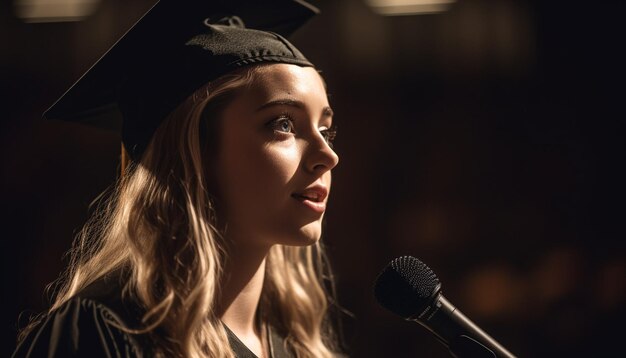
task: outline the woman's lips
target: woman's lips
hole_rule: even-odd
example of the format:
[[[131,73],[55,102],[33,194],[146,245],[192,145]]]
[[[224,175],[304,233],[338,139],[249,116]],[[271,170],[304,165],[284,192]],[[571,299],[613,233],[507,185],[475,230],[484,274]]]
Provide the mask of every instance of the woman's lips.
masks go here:
[[[314,211],[321,214],[325,212],[326,205],[325,202],[316,202],[302,197],[294,196],[294,198],[298,200],[305,205]]]
[[[299,201],[314,211],[318,213],[324,213],[326,206],[326,202],[325,200],[328,195],[328,190],[326,187],[319,185],[310,187],[300,192],[292,194],[292,197]]]

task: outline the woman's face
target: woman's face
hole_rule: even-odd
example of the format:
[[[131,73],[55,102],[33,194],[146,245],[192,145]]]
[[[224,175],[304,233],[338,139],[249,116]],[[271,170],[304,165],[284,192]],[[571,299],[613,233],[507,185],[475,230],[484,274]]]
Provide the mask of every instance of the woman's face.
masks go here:
[[[222,215],[227,224],[226,236],[235,242],[269,247],[274,244],[295,245],[308,245],[316,242],[321,237],[321,224],[331,186],[331,169],[338,164],[338,157],[329,144],[329,139],[334,136],[332,125],[332,111],[329,106],[324,83],[314,68],[283,64],[262,66],[254,73],[252,83],[226,107],[220,120],[219,131],[219,146],[214,170]]]

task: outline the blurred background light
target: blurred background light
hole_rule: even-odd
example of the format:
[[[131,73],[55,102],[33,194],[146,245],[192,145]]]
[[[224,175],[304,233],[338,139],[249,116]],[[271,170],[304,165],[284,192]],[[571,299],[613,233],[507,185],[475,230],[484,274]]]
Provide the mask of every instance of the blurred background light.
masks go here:
[[[388,16],[411,15],[437,13],[446,11],[456,0],[366,0],[366,2],[371,9],[378,14]]]
[[[79,21],[94,13],[101,0],[15,0],[14,6],[16,16],[26,22],[56,22]]]

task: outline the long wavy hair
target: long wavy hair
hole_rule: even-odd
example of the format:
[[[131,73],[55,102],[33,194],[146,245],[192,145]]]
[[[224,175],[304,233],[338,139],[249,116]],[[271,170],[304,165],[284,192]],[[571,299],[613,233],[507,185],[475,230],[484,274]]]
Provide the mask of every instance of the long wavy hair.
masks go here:
[[[216,211],[207,180],[211,176],[207,164],[216,147],[216,124],[223,109],[241,89],[252,84],[259,65],[225,75],[198,90],[165,119],[155,133],[139,162],[130,162],[108,196],[77,237],[70,255],[70,264],[59,280],[61,284],[50,311],[54,311],[94,281],[112,271],[124,269],[129,277],[124,289],[145,309],[142,328],[133,332],[150,334],[156,337],[155,355],[187,357],[234,357],[223,325],[215,313],[219,285],[222,281],[226,244],[218,229]],[[330,357],[337,348],[335,335],[327,313],[334,296],[333,277],[320,242],[304,247],[273,246],[266,260],[266,271],[259,309],[261,321],[285,335],[287,346],[299,357]]]

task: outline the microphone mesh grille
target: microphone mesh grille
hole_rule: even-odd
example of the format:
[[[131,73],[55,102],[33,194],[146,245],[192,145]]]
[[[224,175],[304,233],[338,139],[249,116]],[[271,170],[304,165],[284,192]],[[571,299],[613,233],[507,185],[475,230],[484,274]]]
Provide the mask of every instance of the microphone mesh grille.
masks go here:
[[[406,318],[422,312],[431,302],[434,295],[439,290],[440,284],[439,280],[432,270],[417,258],[410,256],[402,256],[391,261],[387,266],[379,275],[375,282],[374,293],[376,298],[380,305],[394,313]]]

